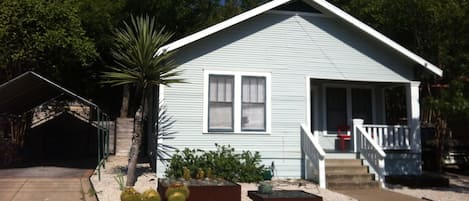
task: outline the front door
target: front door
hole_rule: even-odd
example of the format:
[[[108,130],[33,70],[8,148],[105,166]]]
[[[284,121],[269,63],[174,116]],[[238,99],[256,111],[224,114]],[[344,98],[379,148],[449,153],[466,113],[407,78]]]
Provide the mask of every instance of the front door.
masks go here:
[[[327,87],[325,93],[325,115],[327,134],[337,134],[338,128],[346,125],[351,126],[352,119],[357,118],[364,119],[366,124],[372,123],[373,115],[372,89],[368,88],[336,87]]]

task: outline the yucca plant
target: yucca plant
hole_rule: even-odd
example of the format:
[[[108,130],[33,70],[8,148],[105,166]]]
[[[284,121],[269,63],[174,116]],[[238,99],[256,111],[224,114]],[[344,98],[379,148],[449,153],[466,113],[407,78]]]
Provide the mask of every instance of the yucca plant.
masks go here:
[[[114,86],[129,85],[135,88],[139,103],[138,109],[135,115],[135,130],[129,157],[127,179],[126,186],[134,186],[136,179],[136,168],[140,147],[142,143],[143,127],[147,113],[147,96],[150,90],[154,88],[158,89],[158,85],[168,85],[172,83],[179,83],[183,81],[176,77],[182,72],[175,69],[178,68],[171,58],[175,52],[170,52],[160,55],[156,55],[157,50],[169,40],[173,34],[164,31],[164,28],[158,29],[154,18],[147,16],[139,16],[137,17],[131,16],[130,24],[124,21],[124,27],[115,31],[115,44],[111,52],[115,62],[116,66],[110,68],[111,70],[102,74],[103,83]]]

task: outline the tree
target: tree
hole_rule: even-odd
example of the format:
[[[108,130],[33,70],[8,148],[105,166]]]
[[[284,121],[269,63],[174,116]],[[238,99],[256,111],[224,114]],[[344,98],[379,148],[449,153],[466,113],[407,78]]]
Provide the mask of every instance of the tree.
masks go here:
[[[35,71],[59,81],[70,88],[78,89],[87,84],[83,76],[97,56],[93,41],[89,38],[85,36],[85,31],[83,30],[76,5],[69,1],[16,0],[0,1],[0,83],[11,79],[27,71]],[[24,136],[29,128],[32,117],[30,112],[25,114],[9,115],[8,119],[10,123],[10,132],[12,135],[12,141],[18,150],[22,149],[24,140]]]
[[[115,43],[114,48],[111,53],[115,60],[116,67],[111,67],[112,71],[103,73],[104,83],[110,84],[114,86],[129,84],[134,87],[140,100],[138,110],[135,115],[135,129],[130,152],[130,157],[128,165],[127,186],[134,186],[136,179],[136,166],[144,132],[144,123],[147,116],[148,100],[148,95],[151,89],[156,86],[157,89],[160,84],[166,85],[183,82],[176,77],[182,72],[176,70],[177,67],[171,58],[175,52],[171,52],[156,56],[155,54],[159,48],[167,42],[173,34],[165,32],[163,28],[158,31],[156,25],[155,19],[148,16],[132,17],[131,15],[130,24],[124,23],[124,28],[116,30],[115,35]]]
[[[121,105],[120,117],[128,117],[128,108],[130,96],[128,87],[121,92],[118,88],[112,88],[109,86],[103,86],[99,84],[100,77],[98,75],[114,62],[110,53],[113,42],[113,31],[126,16],[124,7],[128,0],[102,0],[98,1],[92,0],[81,0],[79,1],[75,1],[79,9],[78,14],[82,20],[82,25],[86,32],[86,36],[90,38],[94,41],[99,57],[92,65],[88,73],[89,80],[88,80],[84,95],[89,97],[93,97],[94,102],[97,103],[104,108],[107,112],[113,116],[117,116],[117,108],[119,104],[114,98],[123,92],[124,96]]]
[[[440,78],[426,73],[420,73],[422,105],[422,123],[436,128],[435,142],[438,152],[436,157],[441,167],[442,155],[444,147],[451,135],[456,121],[465,122],[469,121],[469,38],[466,36],[469,30],[469,5],[466,0],[450,0],[446,1],[432,0],[419,1],[397,0],[393,1],[379,0],[332,0],[339,6],[401,44],[440,67],[444,72],[444,76]]]
[[[156,23],[162,26],[174,33],[174,38],[179,38],[203,29],[214,24],[240,13],[243,10],[250,9],[259,4],[263,0],[227,0],[223,1],[217,0],[206,0],[202,1],[186,0],[180,0],[176,1],[172,0],[137,0],[133,1],[127,1],[122,12],[141,14],[146,14],[148,13],[155,14]],[[126,117],[126,104],[131,98],[129,94],[135,93],[124,84],[120,117]],[[133,107],[129,107],[129,111],[131,111]]]
[[[54,78],[70,88],[79,88],[86,83],[84,81],[78,82],[74,77],[81,76],[98,56],[93,42],[90,38],[86,37],[79,18],[77,6],[70,1],[15,0],[9,1],[0,1],[0,45],[0,82],[8,80],[28,70],[33,70]]]

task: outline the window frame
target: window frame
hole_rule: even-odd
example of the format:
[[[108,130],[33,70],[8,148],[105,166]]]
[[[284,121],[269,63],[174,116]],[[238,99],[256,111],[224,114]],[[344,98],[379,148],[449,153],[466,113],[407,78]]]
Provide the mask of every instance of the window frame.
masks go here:
[[[210,85],[210,76],[229,77],[231,77],[233,81],[232,91],[231,94],[232,100],[231,107],[232,105],[231,111],[232,109],[231,122],[231,129],[211,129],[209,125],[210,125],[210,112],[207,113],[207,123],[208,131],[211,132],[233,132],[234,130],[235,125],[234,122],[235,114],[234,116],[235,108],[234,109],[235,101],[235,92],[234,88],[235,82],[235,77],[231,75],[223,75],[215,74],[211,74],[210,73],[208,83],[209,81],[208,88],[208,96],[207,107],[209,111],[210,109]]]
[[[244,132],[253,132],[251,131],[258,132],[265,132],[267,128],[267,106],[266,108],[267,100],[267,81],[266,77],[262,76],[254,76],[248,75],[245,75],[241,76],[241,102],[240,100],[241,108],[241,131]],[[265,86],[264,93],[264,104],[263,102],[264,108],[264,128],[262,129],[244,129],[242,124],[243,112],[243,95],[244,95],[242,86],[243,82],[243,78],[264,78],[264,88]]]
[[[204,77],[203,84],[204,85],[203,90],[203,129],[202,133],[205,134],[271,134],[271,123],[272,119],[271,106],[271,72],[255,72],[235,71],[231,71],[209,70],[204,69],[203,72]],[[234,76],[234,86],[233,105],[234,103],[233,112],[234,117],[233,120],[233,131],[226,131],[210,130],[208,129],[209,117],[208,107],[209,103],[209,79],[210,75],[221,75]],[[242,76],[253,77],[264,77],[265,79],[265,130],[241,130],[242,106]]]

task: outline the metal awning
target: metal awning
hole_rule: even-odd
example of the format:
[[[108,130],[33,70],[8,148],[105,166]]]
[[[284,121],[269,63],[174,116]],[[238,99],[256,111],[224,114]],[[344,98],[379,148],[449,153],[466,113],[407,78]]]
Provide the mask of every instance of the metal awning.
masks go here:
[[[100,170],[101,166],[104,166],[105,160],[109,154],[109,117],[106,113],[102,112],[97,105],[51,81],[36,73],[30,71],[20,75],[9,81],[0,85],[0,115],[9,114],[20,115],[30,111],[36,107],[56,98],[64,95],[73,98],[90,107],[90,109],[95,111],[96,119],[88,121],[97,128],[98,152],[98,164],[97,168],[99,177],[100,179]]]
[[[0,114],[4,113],[15,114],[21,114],[30,110],[48,101],[61,95],[67,95],[78,100],[87,105],[97,109],[97,105],[51,81],[36,73],[29,71],[7,82],[0,85]]]

